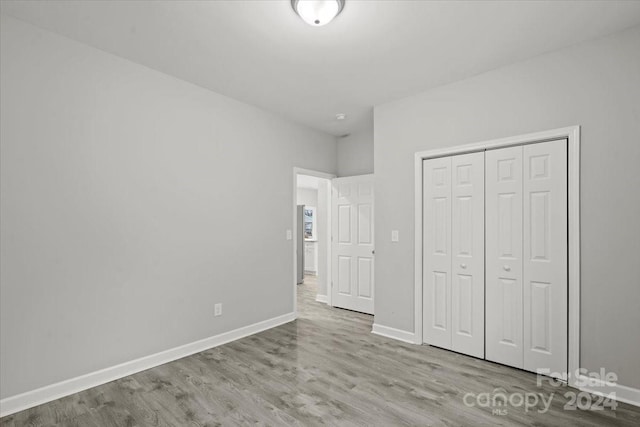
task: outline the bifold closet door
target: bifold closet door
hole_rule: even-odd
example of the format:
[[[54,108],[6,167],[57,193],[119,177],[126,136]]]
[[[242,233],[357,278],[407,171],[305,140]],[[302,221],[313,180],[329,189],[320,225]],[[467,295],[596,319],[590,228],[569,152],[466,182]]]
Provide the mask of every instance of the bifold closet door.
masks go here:
[[[524,369],[533,371],[544,367],[555,373],[567,372],[568,338],[568,256],[567,229],[568,225],[567,208],[567,140],[561,140],[528,145],[523,148],[524,239]]]
[[[452,340],[451,327],[451,163],[451,157],[440,158],[425,160],[423,166],[423,231],[424,235],[423,266],[423,341],[429,344],[450,349]]]
[[[523,253],[522,180],[522,160],[523,146],[502,149],[490,150],[485,153],[486,167],[486,194],[485,198],[486,208],[486,359],[515,367],[523,368]]]
[[[541,368],[560,373],[567,371],[568,256],[567,249],[567,151],[566,139],[503,149],[486,151],[486,359],[535,372]]]
[[[485,305],[484,266],[484,152],[452,156],[452,226],[451,250],[452,256],[452,350],[481,358],[485,356],[485,340],[484,309]]]
[[[425,244],[423,306],[425,310],[423,321],[423,340],[427,343],[478,357],[484,357],[484,152],[426,160],[424,164],[424,240]]]

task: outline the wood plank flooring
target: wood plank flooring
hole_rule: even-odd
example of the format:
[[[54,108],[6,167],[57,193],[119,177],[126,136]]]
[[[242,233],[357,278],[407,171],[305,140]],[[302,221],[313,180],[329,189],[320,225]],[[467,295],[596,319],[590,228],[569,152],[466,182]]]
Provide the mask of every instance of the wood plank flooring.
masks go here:
[[[298,287],[299,319],[285,325],[3,418],[0,422],[2,426],[231,426],[239,425],[304,426],[326,425],[393,426],[399,425],[440,426],[515,425],[520,426],[640,426],[640,408],[620,403],[616,411],[563,410],[567,388],[536,387],[536,375],[431,347],[406,344],[370,334],[373,316],[328,307],[315,301],[315,285],[311,280]],[[524,407],[507,406],[507,415],[492,415],[492,408],[465,406],[463,399],[466,393],[491,393],[500,386],[508,393],[555,393],[548,413],[537,413],[542,406],[525,411]]]

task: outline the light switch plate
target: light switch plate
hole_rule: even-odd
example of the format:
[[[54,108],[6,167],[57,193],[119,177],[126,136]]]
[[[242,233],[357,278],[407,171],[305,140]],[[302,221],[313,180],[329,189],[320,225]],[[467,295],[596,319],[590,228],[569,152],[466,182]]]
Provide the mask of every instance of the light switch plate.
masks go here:
[[[292,230],[288,229],[286,231],[286,239],[288,240],[292,240]]]
[[[391,233],[391,241],[394,242],[398,242],[399,240],[399,231],[397,230],[392,230]]]

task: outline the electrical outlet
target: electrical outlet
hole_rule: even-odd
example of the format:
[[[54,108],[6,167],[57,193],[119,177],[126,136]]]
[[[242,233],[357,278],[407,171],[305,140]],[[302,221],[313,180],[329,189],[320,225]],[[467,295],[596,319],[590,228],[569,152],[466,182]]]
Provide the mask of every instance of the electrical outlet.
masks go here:
[[[399,231],[397,230],[392,230],[391,235],[391,241],[394,242],[398,242],[399,240]]]
[[[286,231],[286,239],[288,240],[292,240],[293,236],[292,234],[292,230],[288,229]]]
[[[220,303],[216,303],[214,307],[214,316],[221,316],[222,314],[222,304]]]

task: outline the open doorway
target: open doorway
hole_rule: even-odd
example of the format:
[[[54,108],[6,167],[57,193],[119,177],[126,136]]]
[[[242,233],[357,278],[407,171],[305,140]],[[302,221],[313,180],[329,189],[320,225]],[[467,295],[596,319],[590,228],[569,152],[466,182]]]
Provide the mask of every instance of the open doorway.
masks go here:
[[[303,286],[305,299],[325,303],[330,306],[374,315],[374,178],[373,174],[337,178],[333,175],[294,167],[293,176],[293,226],[292,230],[293,246],[293,284],[294,310],[298,314],[298,289]]]
[[[294,288],[294,301],[296,301],[298,286],[314,287],[316,301],[330,304],[331,258],[331,180],[336,176],[326,173],[298,168],[294,168],[293,195],[294,220],[293,224]],[[295,311],[298,309],[296,304]]]

